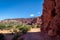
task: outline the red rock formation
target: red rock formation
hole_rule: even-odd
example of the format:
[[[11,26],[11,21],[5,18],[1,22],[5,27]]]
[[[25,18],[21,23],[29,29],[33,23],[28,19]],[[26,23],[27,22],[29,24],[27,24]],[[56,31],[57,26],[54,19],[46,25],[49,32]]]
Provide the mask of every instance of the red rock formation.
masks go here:
[[[43,10],[42,21],[42,25],[41,30],[47,33],[48,33],[49,36],[53,36],[60,35],[60,0],[44,0]]]
[[[22,23],[30,25],[35,24],[40,24],[41,20],[41,17],[38,17],[34,18],[21,18],[9,19],[2,20],[0,23],[6,23],[11,22],[18,23]]]

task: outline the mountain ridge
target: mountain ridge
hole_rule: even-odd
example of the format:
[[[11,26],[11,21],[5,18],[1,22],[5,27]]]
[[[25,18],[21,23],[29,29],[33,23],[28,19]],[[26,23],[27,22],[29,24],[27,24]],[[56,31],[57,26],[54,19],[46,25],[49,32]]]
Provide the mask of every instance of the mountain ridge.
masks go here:
[[[1,20],[0,23],[4,23],[13,22],[17,23],[15,22],[19,23],[21,23],[19,22],[24,23],[29,25],[36,24],[40,24],[39,20],[40,21],[41,21],[41,17],[35,17],[31,18],[19,18],[7,19]]]

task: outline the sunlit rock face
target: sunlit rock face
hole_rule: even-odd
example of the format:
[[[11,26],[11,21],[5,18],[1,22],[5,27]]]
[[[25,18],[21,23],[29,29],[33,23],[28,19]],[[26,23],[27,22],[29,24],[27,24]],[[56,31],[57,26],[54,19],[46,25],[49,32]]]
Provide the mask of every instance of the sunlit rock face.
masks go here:
[[[50,36],[54,36],[59,35],[60,37],[60,0],[44,0],[43,9],[42,20],[42,24],[41,31],[46,33]]]

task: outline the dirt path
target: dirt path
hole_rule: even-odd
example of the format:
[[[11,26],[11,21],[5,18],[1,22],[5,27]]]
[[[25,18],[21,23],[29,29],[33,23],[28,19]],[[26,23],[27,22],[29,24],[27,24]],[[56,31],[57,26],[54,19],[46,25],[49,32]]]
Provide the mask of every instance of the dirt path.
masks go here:
[[[48,36],[43,34],[39,32],[33,32],[31,33],[32,32],[28,33],[25,35],[25,39],[23,40],[52,40],[48,38]]]
[[[60,40],[60,37],[49,37],[47,34],[38,32],[30,32],[25,35],[25,39],[23,40]]]
[[[5,35],[6,40],[13,40],[11,39],[15,36],[13,35]]]

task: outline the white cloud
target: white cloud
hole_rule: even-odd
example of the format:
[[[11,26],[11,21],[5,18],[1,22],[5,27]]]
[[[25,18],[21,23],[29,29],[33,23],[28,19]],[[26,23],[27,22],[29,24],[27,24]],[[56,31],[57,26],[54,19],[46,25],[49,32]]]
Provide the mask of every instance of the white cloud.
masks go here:
[[[31,17],[35,16],[33,15],[35,14],[30,14]]]
[[[42,13],[38,12],[38,16],[42,15],[40,14]]]
[[[37,13],[40,14],[40,12]]]

